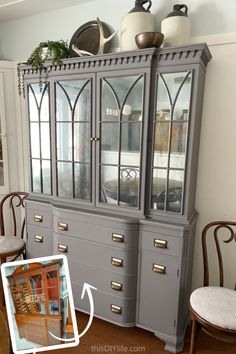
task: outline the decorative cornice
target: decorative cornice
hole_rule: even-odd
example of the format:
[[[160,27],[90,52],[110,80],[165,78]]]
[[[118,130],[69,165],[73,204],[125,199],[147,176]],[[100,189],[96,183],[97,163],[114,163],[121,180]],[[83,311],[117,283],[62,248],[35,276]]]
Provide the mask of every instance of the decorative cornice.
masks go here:
[[[41,72],[42,76],[49,76],[59,75],[90,72],[90,73],[97,72],[99,70],[105,71],[118,69],[145,68],[149,68],[154,65],[157,66],[170,66],[184,64],[189,64],[198,63],[206,66],[211,58],[210,52],[206,44],[187,45],[189,46],[174,47],[158,49],[152,48],[127,52],[111,53],[100,55],[63,59],[59,64],[54,64],[50,61],[45,63],[44,68]],[[25,78],[37,77],[39,74],[39,70],[34,69],[30,66],[22,65],[21,69]]]

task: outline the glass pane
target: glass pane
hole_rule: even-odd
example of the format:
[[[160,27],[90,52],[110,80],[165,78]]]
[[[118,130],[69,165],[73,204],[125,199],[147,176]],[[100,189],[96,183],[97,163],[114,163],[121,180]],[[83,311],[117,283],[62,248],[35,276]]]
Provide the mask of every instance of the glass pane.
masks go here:
[[[0,160],[3,160],[3,155],[2,142],[2,135],[0,135]]]
[[[175,79],[178,83],[178,79],[182,83],[185,77],[185,80],[178,95],[175,105],[173,116],[173,120],[188,120],[189,112],[190,101],[192,78],[192,74],[190,73],[186,78],[186,73],[181,73],[183,74],[179,77],[178,75]]]
[[[39,119],[39,113],[37,103],[37,99],[35,94],[34,93],[34,89],[37,90],[38,86],[38,84],[31,84],[33,85],[29,85],[29,94],[28,98],[29,102],[29,111],[30,121],[38,121]]]
[[[57,123],[57,138],[56,136],[57,142],[57,159],[60,160],[64,160],[71,161],[72,159],[72,124],[70,123]]]
[[[118,168],[115,166],[103,166],[105,165],[101,166],[101,181],[100,200],[101,202],[113,204],[118,204]]]
[[[143,84],[144,79],[145,78],[141,77],[132,88],[127,97],[125,101],[125,103],[122,109],[122,121],[130,121],[134,122],[134,121],[138,122],[142,121],[143,100],[143,92],[144,82]]]
[[[83,79],[79,80],[58,81],[57,85],[58,88],[60,84],[61,85],[65,92],[65,95],[68,95],[68,98],[72,106],[73,107],[81,90],[85,84],[88,80],[86,79]]]
[[[162,78],[161,75],[158,75],[157,79],[158,84],[157,85],[156,112],[156,120],[162,120],[160,121],[170,120],[170,109],[171,107],[169,98],[167,90],[165,86]]]
[[[167,122],[155,123],[155,136],[154,149],[154,153],[153,166],[156,167],[167,167],[168,163],[168,152],[169,132],[170,124]]]
[[[45,302],[46,300],[44,289],[43,287],[42,276],[39,274],[30,277],[30,283],[31,293],[28,297],[28,303],[31,303],[31,312],[35,313],[35,312],[43,314],[46,314]]]
[[[48,87],[47,87],[43,94],[41,105],[40,114],[40,120],[43,121],[49,121],[49,100],[48,91]]]
[[[140,76],[128,76],[126,77],[107,78],[106,79],[106,80],[111,86],[115,92],[117,96],[120,103],[120,106],[124,105],[122,104],[124,100],[126,95],[131,87],[138,78]]]
[[[76,164],[74,165],[75,171],[74,170],[75,180],[75,198],[77,198],[85,200],[91,200],[91,192],[90,188],[91,182],[90,169],[90,165],[84,164]]]
[[[30,123],[30,131],[31,149],[31,156],[34,158],[40,158],[40,149],[39,132],[39,123]]]
[[[165,196],[167,177],[167,170],[165,169],[153,169],[153,174],[152,189],[151,208],[159,210],[164,210],[165,208]]]
[[[43,188],[43,193],[46,194],[51,194],[51,166],[50,161],[46,160],[42,160],[42,170]]]
[[[69,99],[65,92],[64,92],[62,87],[57,83],[56,84],[56,120],[59,121],[71,121],[72,119],[72,107],[69,101]]]
[[[50,136],[49,123],[41,123],[41,150],[42,158],[49,159],[50,159]]]
[[[58,186],[58,196],[66,198],[71,198],[73,197],[73,193],[72,174],[72,164],[70,163],[62,162],[58,162],[57,165]]]
[[[119,124],[115,123],[101,123],[101,162],[105,164],[118,164],[119,152],[118,153],[119,133]]]
[[[74,119],[76,121],[91,121],[91,81],[88,81],[87,83],[80,94],[80,95],[76,103],[75,102]],[[84,84],[84,80],[81,80],[83,82]],[[81,83],[80,81],[78,82]]]
[[[75,161],[86,162],[90,162],[90,151],[91,143],[90,138],[91,134],[90,129],[91,131],[91,125],[88,123],[74,123],[74,159]]]
[[[184,177],[184,171],[170,170],[169,173],[168,193],[167,206],[167,210],[179,213],[181,212],[182,196],[183,185]]]
[[[113,90],[108,84],[107,82],[103,80],[102,85],[102,89],[101,108],[101,120],[104,121],[108,121],[117,122],[119,119],[120,110],[119,107],[115,94]]]
[[[120,200],[120,205],[136,207],[138,206],[139,186],[139,169],[130,167],[125,167],[127,168],[121,168],[120,173]]]
[[[187,133],[188,123],[174,123],[172,124],[171,143],[170,166],[172,168],[184,168],[185,166],[185,156],[187,137]]]
[[[0,186],[4,186],[4,166],[3,162],[0,162]]]
[[[133,166],[138,166],[140,165],[140,161],[141,139],[141,124],[139,123],[133,123],[129,122],[131,123],[122,123],[121,126],[121,163],[122,165]]]
[[[33,158],[32,163],[32,191],[38,193],[42,192],[41,191],[41,185],[40,168],[40,160],[34,160]]]

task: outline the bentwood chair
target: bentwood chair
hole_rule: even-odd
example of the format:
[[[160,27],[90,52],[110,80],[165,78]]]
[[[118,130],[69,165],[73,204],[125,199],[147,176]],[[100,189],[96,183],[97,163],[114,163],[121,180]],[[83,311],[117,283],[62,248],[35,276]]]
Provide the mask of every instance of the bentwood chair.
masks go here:
[[[24,212],[25,204],[25,199],[29,194],[25,192],[12,192],[5,195],[2,199],[0,203],[0,234],[1,232],[0,241],[0,260],[2,264],[6,261],[7,257],[11,257],[10,261],[17,259],[22,253],[24,256],[25,248],[26,244],[24,240],[25,218],[25,210]],[[21,214],[23,210],[24,214]]]
[[[215,221],[205,226],[202,233],[202,242],[204,269],[204,287],[198,288],[191,294],[190,301],[190,308],[192,320],[192,329],[190,349],[190,354],[195,354],[195,344],[196,330],[201,328],[206,332],[217,339],[230,343],[236,343],[236,285],[233,284],[234,290],[229,288],[224,287],[224,281],[226,273],[224,273],[222,250],[223,243],[227,244],[227,247],[231,247],[232,253],[236,256],[236,235],[235,231],[236,227],[236,222],[226,221]],[[210,268],[208,259],[210,242],[208,241],[212,241],[216,248],[217,257],[216,257],[219,267],[219,286],[209,286],[209,270]],[[236,258],[235,256],[232,266],[232,274],[235,275],[236,265]],[[210,252],[213,252],[212,247]]]

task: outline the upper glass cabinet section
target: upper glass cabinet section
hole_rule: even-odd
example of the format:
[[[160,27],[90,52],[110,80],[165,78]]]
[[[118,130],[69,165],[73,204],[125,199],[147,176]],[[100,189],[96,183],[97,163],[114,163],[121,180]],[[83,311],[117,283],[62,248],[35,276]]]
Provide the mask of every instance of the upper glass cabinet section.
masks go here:
[[[91,201],[92,196],[91,181],[91,131],[92,127],[91,102],[91,79],[82,79],[78,80],[73,80],[57,81],[55,84],[56,106],[56,119],[55,123],[56,141],[56,163],[57,185],[57,196],[64,198],[71,198]]]
[[[177,213],[182,213],[183,209],[186,157],[188,135],[190,104],[192,81],[192,71],[185,72],[157,74],[157,83],[156,106],[153,129],[154,135],[152,166],[151,201],[151,208],[156,210],[169,211]]]
[[[31,167],[31,186],[32,192],[52,195],[51,176],[51,149],[50,128],[49,105],[49,93],[48,84],[43,84],[41,89],[39,83],[28,85],[28,104],[30,125],[29,129],[30,133]]]
[[[109,77],[101,79],[101,102],[99,128],[100,133],[99,174],[99,186],[100,190],[99,197],[99,201],[105,203],[121,206],[127,206],[135,208],[139,208],[140,196],[141,155],[142,145],[143,111],[144,89],[144,75],[134,75],[136,76],[116,77]]]

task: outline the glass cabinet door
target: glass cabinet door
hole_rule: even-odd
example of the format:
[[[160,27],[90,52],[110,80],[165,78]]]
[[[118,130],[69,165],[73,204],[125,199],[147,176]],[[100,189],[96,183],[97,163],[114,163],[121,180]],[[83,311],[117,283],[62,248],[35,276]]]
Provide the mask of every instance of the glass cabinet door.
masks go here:
[[[99,126],[100,136],[99,167],[99,202],[123,206],[127,206],[137,208],[139,207],[140,191],[140,177],[143,117],[144,75],[136,75],[138,76],[114,77],[110,77],[102,78],[100,83],[101,87],[101,102]]]
[[[154,134],[154,140],[152,164],[151,201],[151,209],[174,212],[177,213],[182,213],[183,209],[183,202],[186,162],[186,152],[188,137],[190,102],[192,79],[192,71],[187,72],[171,73],[161,74],[157,75],[157,84],[156,107],[153,130]]]
[[[32,192],[52,195],[51,174],[51,153],[50,130],[49,107],[49,99],[48,84],[44,83],[42,89],[37,83],[28,85],[28,102],[30,126],[30,139],[31,161],[31,184]]]
[[[56,161],[57,183],[57,196],[65,198],[71,198],[91,201],[91,143],[90,139],[91,135],[91,86],[92,84],[91,79],[82,79],[78,80],[72,80],[58,81],[55,83],[56,105],[56,118],[55,122],[56,140]]]

